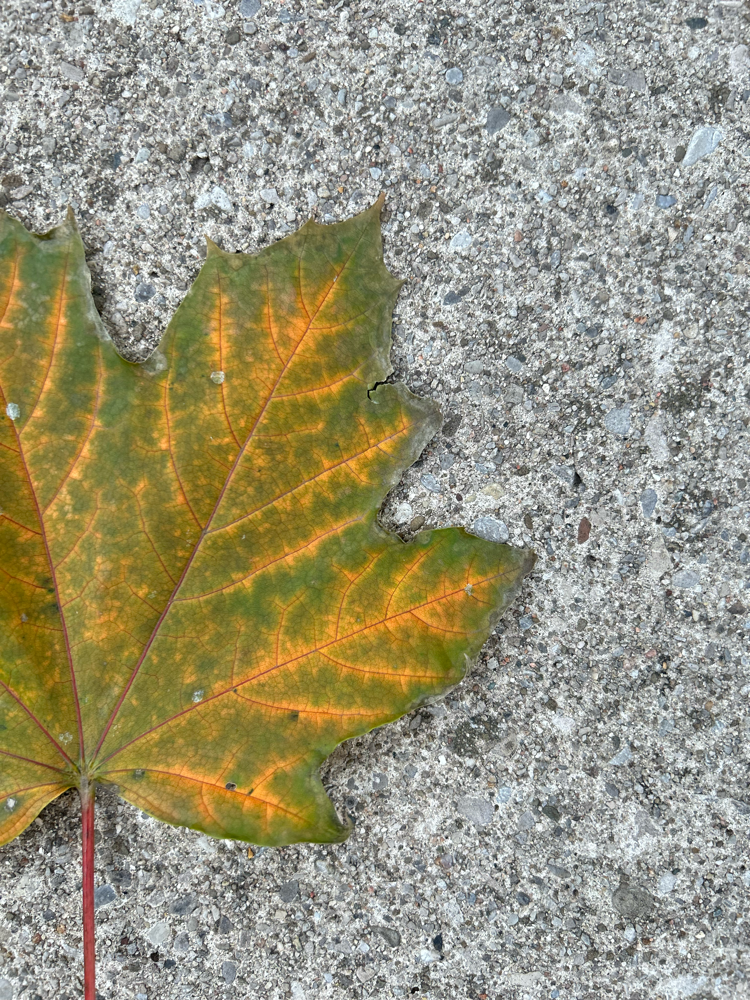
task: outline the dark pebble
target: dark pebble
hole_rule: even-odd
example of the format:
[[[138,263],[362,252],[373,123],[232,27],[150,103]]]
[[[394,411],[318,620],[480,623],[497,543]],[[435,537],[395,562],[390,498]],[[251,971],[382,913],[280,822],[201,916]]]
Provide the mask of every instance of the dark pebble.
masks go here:
[[[146,302],[152,298],[156,294],[156,290],[153,285],[145,283],[140,283],[136,286],[135,293],[135,299],[139,302]]]
[[[104,885],[97,887],[94,892],[94,906],[95,910],[112,903],[117,897],[115,890],[110,884],[104,884]]]
[[[456,304],[462,300],[470,290],[470,286],[465,286],[457,291],[449,291],[443,300],[443,304],[448,305]]]
[[[490,136],[504,129],[511,120],[511,116],[502,106],[490,108],[488,113],[485,128]]]
[[[393,948],[400,946],[401,938],[399,931],[394,928],[383,926],[373,926],[372,930],[381,936],[390,947]]]
[[[171,161],[178,163],[183,161],[185,157],[187,149],[186,143],[182,140],[178,140],[168,146],[166,154]]]
[[[290,903],[296,899],[299,894],[299,885],[298,881],[290,880],[280,886],[279,891],[279,895],[284,903]]]
[[[648,891],[637,886],[621,885],[615,891],[612,896],[612,903],[615,910],[624,917],[634,919],[648,915],[652,911],[654,904],[653,898]]]
[[[170,914],[178,916],[187,916],[197,907],[197,899],[194,894],[190,893],[174,900],[169,906],[168,910]]]

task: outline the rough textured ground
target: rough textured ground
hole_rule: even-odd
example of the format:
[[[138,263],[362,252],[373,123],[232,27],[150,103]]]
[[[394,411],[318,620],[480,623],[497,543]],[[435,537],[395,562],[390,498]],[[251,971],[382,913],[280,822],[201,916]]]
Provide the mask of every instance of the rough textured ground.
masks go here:
[[[407,279],[397,310],[393,357],[397,376],[443,405],[446,425],[388,502],[383,522],[406,535],[424,525],[462,524],[537,550],[537,568],[465,683],[442,703],[340,748],[325,770],[331,796],[357,826],[345,846],[256,850],[163,827],[103,792],[97,820],[99,991],[104,998],[292,997],[567,998],[749,997],[750,794],[748,787],[750,584],[747,334],[750,118],[746,4],[473,2],[445,9],[401,0],[323,3],[192,0],[3,0],[0,30],[0,201],[33,230],[49,228],[72,203],[89,250],[98,305],[124,353],[145,357],[199,267],[208,235],[226,249],[254,250],[296,228],[311,213],[324,222],[348,217],[386,190],[384,226],[388,266]],[[0,850],[0,1000],[80,997],[78,808],[72,793],[48,809],[20,839]]]

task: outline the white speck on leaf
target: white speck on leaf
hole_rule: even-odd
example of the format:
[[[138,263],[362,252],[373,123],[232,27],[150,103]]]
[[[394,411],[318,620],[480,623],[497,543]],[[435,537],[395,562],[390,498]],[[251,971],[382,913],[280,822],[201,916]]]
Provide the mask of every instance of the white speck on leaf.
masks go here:
[[[6,809],[9,811],[13,811],[16,805],[17,800],[13,798],[8,798],[6,802]]]
[[[11,402],[6,405],[6,415],[13,421],[17,420],[20,416],[20,408],[18,404]]]
[[[465,591],[468,595],[472,595],[473,593],[473,587],[471,584],[467,584],[464,589]]]
[[[203,700],[204,694],[204,689],[199,689],[194,692],[192,696],[192,701],[197,704]]]
[[[225,373],[222,371],[215,371],[210,374],[210,378],[214,383],[218,385],[222,384],[225,380]]]
[[[72,734],[69,732],[64,732],[58,735],[59,742],[65,745],[71,742],[73,738]]]

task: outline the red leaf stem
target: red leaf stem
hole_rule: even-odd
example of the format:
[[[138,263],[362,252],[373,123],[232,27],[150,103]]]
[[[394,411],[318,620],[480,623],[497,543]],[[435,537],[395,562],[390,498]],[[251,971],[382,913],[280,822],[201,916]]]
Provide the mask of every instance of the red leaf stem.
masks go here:
[[[82,830],[83,918],[84,986],[84,1000],[96,1000],[95,973],[95,935],[94,912],[94,821],[95,785],[88,783],[84,776],[80,787]]]

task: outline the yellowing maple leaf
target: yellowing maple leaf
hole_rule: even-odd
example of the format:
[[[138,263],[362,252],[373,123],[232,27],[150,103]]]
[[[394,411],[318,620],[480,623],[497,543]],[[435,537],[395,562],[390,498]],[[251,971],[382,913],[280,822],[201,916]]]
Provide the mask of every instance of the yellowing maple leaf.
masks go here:
[[[422,532],[407,544],[380,527],[376,513],[387,492],[441,425],[438,407],[395,384],[380,384],[389,374],[391,312],[400,286],[383,265],[378,203],[354,219],[329,227],[312,223],[254,256],[225,253],[211,243],[201,273],[171,322],[159,351],[143,366],[119,357],[94,309],[81,241],[72,219],[40,238],[6,216],[0,217],[0,389],[5,415],[0,430],[0,843],[16,836],[57,794],[78,786],[83,800],[85,926],[93,929],[93,787],[114,782],[128,801],[167,822],[259,844],[344,840],[348,833],[319,781],[318,766],[338,743],[398,717],[459,681],[533,562],[532,554],[471,536],[458,527]],[[93,933],[86,933],[86,996],[93,996]]]

